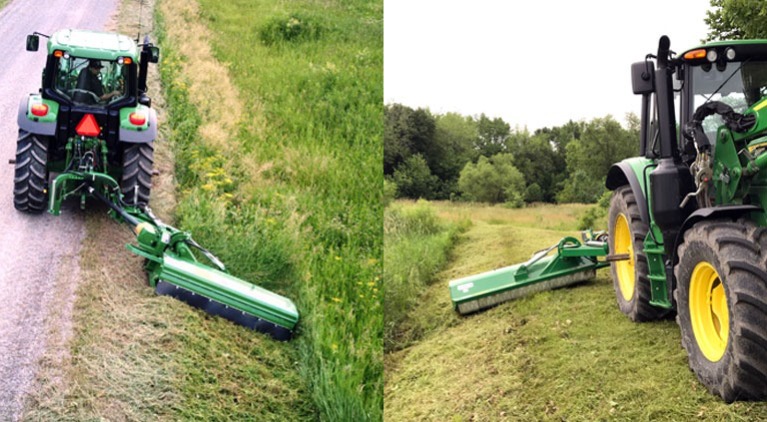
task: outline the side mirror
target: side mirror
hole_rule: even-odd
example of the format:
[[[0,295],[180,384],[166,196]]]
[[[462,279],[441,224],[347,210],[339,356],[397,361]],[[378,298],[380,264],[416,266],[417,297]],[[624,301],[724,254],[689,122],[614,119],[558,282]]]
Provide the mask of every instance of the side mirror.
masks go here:
[[[28,35],[26,39],[26,50],[29,51],[38,51],[39,47],[39,37],[40,36],[32,34],[34,35]]]
[[[639,95],[649,94],[655,91],[654,70],[653,65],[651,61],[647,60],[645,61],[633,63],[631,68],[633,93]]]
[[[153,46],[149,48],[149,59],[148,59],[150,63],[158,63],[159,61],[160,55],[160,51],[159,47]]]

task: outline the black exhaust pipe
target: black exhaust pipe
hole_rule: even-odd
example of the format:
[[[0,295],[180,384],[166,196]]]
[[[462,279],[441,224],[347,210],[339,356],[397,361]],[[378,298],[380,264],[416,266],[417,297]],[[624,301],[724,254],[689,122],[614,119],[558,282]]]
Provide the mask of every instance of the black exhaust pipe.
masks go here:
[[[655,222],[663,233],[664,239],[674,239],[685,218],[698,206],[691,200],[684,209],[679,207],[687,193],[695,190],[693,181],[689,169],[681,160],[677,139],[677,130],[675,118],[673,85],[674,65],[669,61],[670,47],[670,39],[666,36],[661,36],[659,43],[657,61],[657,68],[655,72],[657,110],[660,150],[660,157],[657,168],[650,175],[650,192],[652,199],[652,209]],[[673,242],[666,241],[666,254],[671,255],[669,248],[673,248]]]

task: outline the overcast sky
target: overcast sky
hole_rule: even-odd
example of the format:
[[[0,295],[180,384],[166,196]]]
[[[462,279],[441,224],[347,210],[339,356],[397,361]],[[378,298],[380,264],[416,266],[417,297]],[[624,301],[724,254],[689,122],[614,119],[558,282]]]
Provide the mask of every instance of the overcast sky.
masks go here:
[[[491,117],[501,117],[512,126],[532,130],[546,126],[559,126],[570,120],[586,120],[611,114],[623,124],[626,112],[639,113],[640,99],[631,93],[630,64],[642,60],[647,53],[656,54],[659,36],[670,36],[672,50],[679,53],[700,44],[708,30],[703,20],[710,7],[710,0],[652,0],[630,1],[584,0],[478,0],[466,1],[444,0],[384,0],[384,100],[386,104],[399,103],[415,108],[424,107],[437,114],[456,112],[466,115],[486,114]]]

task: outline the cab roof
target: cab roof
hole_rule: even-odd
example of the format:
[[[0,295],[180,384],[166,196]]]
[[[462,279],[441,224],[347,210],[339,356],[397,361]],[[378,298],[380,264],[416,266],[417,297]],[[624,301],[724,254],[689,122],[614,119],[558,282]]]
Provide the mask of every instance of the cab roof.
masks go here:
[[[48,53],[51,54],[56,50],[62,50],[73,56],[78,57],[115,61],[118,57],[130,57],[136,62],[138,58],[138,49],[135,41],[124,35],[114,33],[85,30],[65,29],[57,32],[52,35],[48,41]]]
[[[749,57],[753,56],[756,58],[762,59],[767,56],[767,39],[750,39],[746,40],[723,40],[710,42],[691,48],[684,50],[681,54],[677,55],[678,58],[682,58],[688,53],[697,50],[706,49],[704,50],[715,49],[718,51],[723,52],[726,48],[731,47],[736,51],[736,60],[741,60],[745,57]]]

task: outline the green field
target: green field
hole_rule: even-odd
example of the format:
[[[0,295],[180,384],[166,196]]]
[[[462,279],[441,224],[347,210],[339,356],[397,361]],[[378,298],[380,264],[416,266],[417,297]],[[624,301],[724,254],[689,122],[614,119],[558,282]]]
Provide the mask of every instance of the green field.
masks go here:
[[[532,252],[555,243],[563,236],[576,234],[577,218],[589,207],[581,205],[548,205],[516,210],[468,204],[434,203],[433,207],[445,220],[470,219],[473,226],[461,236],[446,268],[438,273],[411,312],[410,319],[428,322],[420,341],[404,349],[386,355],[385,416],[387,420],[620,420],[764,420],[767,416],[767,404],[742,402],[727,405],[708,393],[689,369],[676,323],[672,320],[641,324],[632,323],[618,310],[608,270],[601,270],[595,280],[578,286],[545,292],[500,305],[487,311],[467,317],[460,317],[452,310],[447,285],[449,280],[526,260]]]

